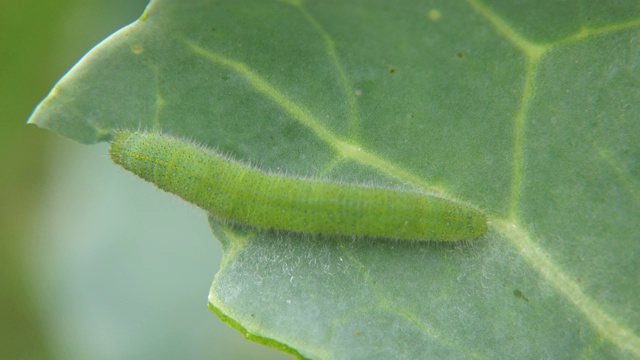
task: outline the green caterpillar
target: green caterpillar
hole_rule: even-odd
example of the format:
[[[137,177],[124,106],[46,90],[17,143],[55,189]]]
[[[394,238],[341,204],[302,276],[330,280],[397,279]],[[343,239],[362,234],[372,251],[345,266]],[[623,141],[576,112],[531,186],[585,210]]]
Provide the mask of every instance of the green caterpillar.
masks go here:
[[[117,164],[166,191],[175,194],[207,211],[211,215],[223,220],[263,229],[283,230],[296,233],[432,241],[453,241],[474,239],[487,232],[487,220],[484,214],[474,209],[452,201],[411,191],[335,183],[321,180],[298,178],[260,171],[250,166],[234,161],[203,147],[177,138],[157,133],[121,131],[114,134],[110,149],[111,158]]]

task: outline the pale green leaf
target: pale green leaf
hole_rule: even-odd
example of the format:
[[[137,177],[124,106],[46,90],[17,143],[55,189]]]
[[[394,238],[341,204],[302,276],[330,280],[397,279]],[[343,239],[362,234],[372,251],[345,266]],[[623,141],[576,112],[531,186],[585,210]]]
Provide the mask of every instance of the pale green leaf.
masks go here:
[[[154,0],[140,20],[104,41],[66,75],[36,111],[31,121],[87,144],[108,139],[113,128],[157,129],[201,142],[267,170],[360,183],[409,186],[444,194],[479,207],[490,216],[490,231],[480,240],[451,246],[378,240],[325,239],[241,231],[211,221],[226,254],[210,293],[211,308],[227,322],[255,340],[307,358],[569,358],[640,357],[640,160],[640,4],[636,1],[598,2],[514,1],[376,1]]]

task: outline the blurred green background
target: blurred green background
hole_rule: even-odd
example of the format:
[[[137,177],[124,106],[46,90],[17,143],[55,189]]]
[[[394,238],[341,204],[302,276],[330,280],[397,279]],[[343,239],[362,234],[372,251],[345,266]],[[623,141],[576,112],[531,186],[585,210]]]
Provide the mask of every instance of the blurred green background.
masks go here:
[[[0,339],[0,359],[290,359],[279,352],[247,341],[220,321],[207,307],[208,290],[221,258],[220,245],[211,237],[205,214],[145,184],[109,163],[106,145],[83,146],[44,130],[25,125],[29,114],[63,74],[90,48],[110,34],[138,18],[146,5],[145,0],[0,0],[0,155]]]

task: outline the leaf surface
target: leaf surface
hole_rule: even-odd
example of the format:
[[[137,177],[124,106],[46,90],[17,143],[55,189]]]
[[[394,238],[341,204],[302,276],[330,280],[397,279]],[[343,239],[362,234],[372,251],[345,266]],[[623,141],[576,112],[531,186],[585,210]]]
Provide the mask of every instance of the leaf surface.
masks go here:
[[[604,4],[545,1],[432,1],[203,1],[153,0],[140,20],[101,43],[62,79],[29,120],[87,144],[108,139],[113,128],[153,129],[192,139],[267,170],[348,182],[415,188],[472,204],[490,216],[490,231],[479,240],[452,245],[341,238],[321,239],[232,228],[211,219],[212,228],[226,253],[212,286],[209,304],[219,316],[249,337],[306,358],[565,358],[640,357],[638,286],[640,282],[640,146],[640,80],[640,5],[633,1]]]

